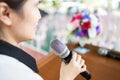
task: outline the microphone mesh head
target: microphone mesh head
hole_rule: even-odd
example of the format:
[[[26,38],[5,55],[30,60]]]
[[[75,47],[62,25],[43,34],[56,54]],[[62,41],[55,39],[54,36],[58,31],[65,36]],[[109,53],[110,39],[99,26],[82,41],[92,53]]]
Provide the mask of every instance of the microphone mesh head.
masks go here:
[[[51,43],[51,47],[55,52],[60,53],[63,51],[65,51],[63,50],[67,47],[65,45],[58,40],[56,39],[57,40],[53,40]]]
[[[50,45],[53,50],[55,51],[56,55],[60,56],[60,57],[64,58],[68,56],[70,51],[69,50],[66,45],[61,42],[60,41],[56,39],[57,40],[53,40]]]
[[[107,55],[108,51],[107,49],[103,48],[99,48],[98,51],[99,54],[102,55]]]

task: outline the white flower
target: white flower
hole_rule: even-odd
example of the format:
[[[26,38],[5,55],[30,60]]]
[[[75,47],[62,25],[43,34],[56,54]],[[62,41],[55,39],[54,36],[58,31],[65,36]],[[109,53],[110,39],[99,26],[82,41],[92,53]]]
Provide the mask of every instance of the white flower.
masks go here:
[[[90,38],[95,38],[97,36],[96,29],[95,28],[91,28],[88,30],[88,34]]]
[[[90,14],[91,20],[91,27],[96,28],[94,27],[98,26],[98,20],[96,16],[92,14]]]

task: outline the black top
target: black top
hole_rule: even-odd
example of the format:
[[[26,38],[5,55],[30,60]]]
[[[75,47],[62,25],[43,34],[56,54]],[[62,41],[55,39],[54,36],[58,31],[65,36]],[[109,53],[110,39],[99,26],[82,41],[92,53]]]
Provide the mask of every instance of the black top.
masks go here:
[[[16,47],[9,43],[4,41],[0,40],[0,54],[7,55],[11,57],[14,57],[15,58],[26,65],[30,68],[35,72],[38,73],[38,71],[35,59],[24,51],[17,47]]]

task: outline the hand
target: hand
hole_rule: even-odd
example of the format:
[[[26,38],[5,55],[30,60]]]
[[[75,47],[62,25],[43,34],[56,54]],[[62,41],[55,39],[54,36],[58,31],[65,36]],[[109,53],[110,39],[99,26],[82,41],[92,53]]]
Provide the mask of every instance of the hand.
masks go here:
[[[60,80],[74,80],[78,74],[80,74],[82,72],[86,71],[86,67],[85,62],[81,57],[81,56],[74,52],[73,53],[73,57],[70,62],[71,63],[66,64],[63,62],[62,61],[60,72]]]

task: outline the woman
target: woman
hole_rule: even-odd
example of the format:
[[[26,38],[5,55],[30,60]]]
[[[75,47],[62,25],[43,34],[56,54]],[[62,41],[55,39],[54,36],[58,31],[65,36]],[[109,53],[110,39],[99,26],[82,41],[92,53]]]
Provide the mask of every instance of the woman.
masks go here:
[[[23,41],[34,39],[36,26],[38,22],[41,17],[38,10],[39,0],[0,0],[0,80],[44,80],[36,73],[38,72],[34,58],[29,55],[17,47],[18,44]],[[77,75],[82,72],[86,70],[86,66],[85,66],[84,61],[80,56],[75,53],[74,53],[73,57],[70,63],[68,64],[63,63],[61,64],[60,75],[60,80],[74,80]],[[82,67],[83,65],[84,67]]]

